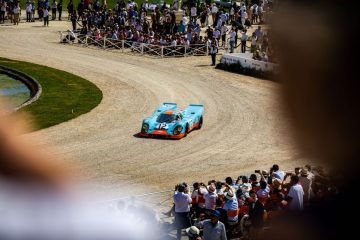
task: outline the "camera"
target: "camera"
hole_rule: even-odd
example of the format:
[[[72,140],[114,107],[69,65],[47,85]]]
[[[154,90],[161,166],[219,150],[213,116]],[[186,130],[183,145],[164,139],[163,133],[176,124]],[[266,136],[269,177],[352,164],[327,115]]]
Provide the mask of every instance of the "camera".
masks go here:
[[[260,173],[260,170],[255,170],[255,173]]]

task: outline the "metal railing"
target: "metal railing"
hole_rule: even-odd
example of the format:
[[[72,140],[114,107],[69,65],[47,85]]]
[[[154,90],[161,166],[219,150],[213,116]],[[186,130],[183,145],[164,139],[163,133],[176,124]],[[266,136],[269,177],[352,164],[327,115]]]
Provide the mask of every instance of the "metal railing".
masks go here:
[[[206,44],[196,44],[186,45],[170,46],[156,45],[138,42],[134,41],[122,40],[116,40],[109,38],[105,37],[99,37],[80,34],[80,31],[61,31],[60,34],[60,42],[63,43],[73,44],[76,43],[86,47],[92,46],[99,47],[105,50],[119,50],[123,53],[132,53],[151,56],[164,58],[165,57],[176,57],[199,56],[206,56],[209,54],[209,50]]]

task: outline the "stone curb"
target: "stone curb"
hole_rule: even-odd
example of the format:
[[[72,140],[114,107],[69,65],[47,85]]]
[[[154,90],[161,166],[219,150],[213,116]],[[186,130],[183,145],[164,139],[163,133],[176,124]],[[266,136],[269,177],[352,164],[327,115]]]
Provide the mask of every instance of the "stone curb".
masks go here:
[[[0,73],[2,73],[6,74],[10,76],[16,80],[23,82],[28,88],[30,91],[30,98],[20,105],[14,108],[13,111],[17,111],[22,108],[33,103],[34,102],[38,100],[42,92],[42,88],[38,81],[27,75],[17,70],[3,66],[0,65]]]

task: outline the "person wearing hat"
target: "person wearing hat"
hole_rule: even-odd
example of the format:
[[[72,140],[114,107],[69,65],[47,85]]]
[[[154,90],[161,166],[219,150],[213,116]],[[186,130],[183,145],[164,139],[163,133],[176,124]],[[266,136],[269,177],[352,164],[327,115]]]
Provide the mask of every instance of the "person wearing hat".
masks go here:
[[[177,189],[177,193],[175,193],[173,198],[175,206],[175,224],[177,231],[177,239],[181,239],[181,233],[182,229],[187,228],[191,226],[190,213],[190,205],[192,202],[192,200],[190,196],[187,192],[187,187],[182,183],[178,185]]]
[[[231,223],[237,223],[238,219],[238,202],[232,190],[230,190],[225,193],[225,198],[226,202],[224,206],[222,207],[227,211],[228,221],[231,226]]]
[[[206,188],[208,192],[204,194],[205,204],[205,209],[210,210],[211,210],[215,209],[216,201],[216,200],[218,196],[215,191],[216,191],[215,185],[211,184],[208,186],[206,186],[202,183],[202,186],[205,186]]]
[[[201,240],[200,233],[200,231],[196,226],[192,226],[186,229],[186,231],[187,236],[188,234],[189,240]]]
[[[203,240],[227,240],[225,226],[219,219],[221,216],[220,212],[216,210],[212,210],[210,216],[212,218],[203,221],[199,224],[203,229]]]

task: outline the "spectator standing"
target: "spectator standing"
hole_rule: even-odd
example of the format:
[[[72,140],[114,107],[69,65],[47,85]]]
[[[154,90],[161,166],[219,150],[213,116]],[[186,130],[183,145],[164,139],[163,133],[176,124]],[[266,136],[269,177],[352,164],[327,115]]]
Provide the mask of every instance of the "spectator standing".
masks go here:
[[[231,53],[235,52],[234,51],[235,40],[236,32],[234,28],[235,27],[233,27],[230,32],[229,36],[230,52]]]
[[[180,240],[181,238],[181,233],[182,229],[187,228],[191,226],[191,222],[189,212],[190,214],[190,205],[192,201],[191,197],[190,196],[187,192],[187,187],[183,184],[179,184],[178,186],[177,193],[175,193],[173,198],[175,206],[175,224],[177,231],[177,239]]]
[[[257,37],[255,33],[253,33],[251,39],[251,50],[250,48],[251,53],[255,53],[257,46]]]
[[[77,16],[75,8],[70,16],[70,19],[72,23],[73,31],[75,31],[77,27]]]
[[[263,36],[263,33],[261,29],[261,26],[257,26],[259,27],[254,31],[254,33],[259,41],[261,41]]]
[[[68,16],[68,20],[70,20],[74,10],[74,7],[73,0],[70,0],[68,4],[67,3]]]
[[[5,0],[2,0],[0,3],[0,24],[1,22],[4,23],[6,10],[7,6],[7,4]]]
[[[213,23],[213,26],[217,26],[215,24],[215,19],[217,12],[218,14],[218,9],[216,5],[216,3],[213,3],[211,10],[212,19]]]
[[[303,210],[303,206],[304,192],[302,187],[299,183],[299,177],[295,175],[292,175],[291,178],[291,183],[292,185],[288,194],[286,198],[286,200],[288,203],[288,209],[291,211],[301,211]]]
[[[59,3],[57,4],[58,16],[58,20],[61,21],[62,19],[61,20],[62,12],[62,3],[63,5],[62,1],[64,0],[59,0]]]
[[[31,22],[34,22],[35,20],[35,2],[33,1],[31,1],[31,7],[32,5],[31,14]]]
[[[78,19],[76,20],[79,20],[83,13],[85,8],[85,5],[84,0],[81,0],[78,5],[77,7],[78,15]]]
[[[216,192],[215,194],[216,189],[214,185],[212,184],[205,188],[207,188],[208,193],[205,193],[204,196],[205,202],[205,206],[206,210],[211,210],[215,209],[216,202],[217,196]],[[211,46],[216,47],[216,45],[214,41],[212,41]],[[214,61],[212,65],[215,65]],[[202,186],[206,186],[203,184],[202,182]],[[216,53],[215,56],[216,58]],[[211,51],[211,48],[210,49]]]
[[[227,211],[228,221],[228,222],[233,223],[237,222],[238,220],[238,203],[237,199],[232,191],[228,191],[225,195],[226,202],[224,206],[222,207]]]
[[[181,34],[183,34],[185,31],[186,26],[184,25],[183,20],[181,20],[178,26],[178,32]]]
[[[31,22],[31,16],[32,8],[32,4],[29,2],[27,2],[26,5],[26,22]]]
[[[21,14],[20,4],[19,3],[17,4],[16,5],[13,10],[14,18],[14,25],[18,25],[19,23],[20,18]]]
[[[52,20],[55,20],[56,19],[57,7],[58,4],[56,0],[53,0],[52,7],[51,5],[52,13]]]
[[[221,46],[224,47],[225,47],[226,43],[226,34],[228,31],[228,29],[224,22],[223,22],[220,30],[222,43]]]
[[[43,13],[44,23],[44,27],[49,25],[49,6],[48,8],[44,8]]]
[[[246,52],[246,43],[248,38],[247,31],[245,28],[242,33],[241,31],[242,36],[241,34],[241,52],[244,53]]]
[[[44,3],[43,2],[39,0],[38,2],[38,6],[37,10],[38,10],[39,21],[42,21],[43,20],[43,16],[44,6],[43,7]]]
[[[191,23],[195,23],[197,18],[197,9],[195,5],[193,5],[190,10],[190,15],[191,13],[190,17],[190,21]]]
[[[211,56],[212,62],[211,66],[215,66],[216,62],[216,56],[218,49],[217,44],[216,46],[216,42],[215,40],[211,42],[210,50],[210,54]],[[214,188],[211,185],[209,189],[209,193],[210,195],[210,191],[211,187]],[[205,197],[206,200],[207,197]],[[204,195],[206,196],[208,195]],[[211,196],[207,196],[209,197]]]
[[[254,239],[257,239],[258,234],[264,224],[264,218],[265,210],[264,206],[257,198],[255,191],[251,190],[250,192],[250,196],[253,201],[250,205],[249,212],[249,219],[251,222],[251,228],[250,233]]]

